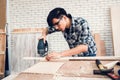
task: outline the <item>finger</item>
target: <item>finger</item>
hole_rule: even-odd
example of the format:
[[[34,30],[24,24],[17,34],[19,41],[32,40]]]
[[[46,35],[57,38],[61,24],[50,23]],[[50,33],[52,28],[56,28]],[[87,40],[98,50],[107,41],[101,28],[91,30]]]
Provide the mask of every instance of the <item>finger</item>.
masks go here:
[[[42,38],[44,39],[44,44],[46,40],[46,37]]]
[[[50,58],[47,56],[44,58],[48,61],[50,61]]]
[[[44,41],[45,44],[46,37],[45,33],[44,35],[43,33],[42,37]]]

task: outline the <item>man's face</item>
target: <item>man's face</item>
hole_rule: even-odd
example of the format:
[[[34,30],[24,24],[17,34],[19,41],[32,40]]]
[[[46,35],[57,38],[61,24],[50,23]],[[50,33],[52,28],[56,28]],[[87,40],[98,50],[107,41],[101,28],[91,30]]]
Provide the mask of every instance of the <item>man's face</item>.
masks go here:
[[[53,22],[55,30],[56,29],[62,31],[64,31],[66,26],[66,22],[63,15],[62,17],[61,15],[61,17],[57,19],[58,18],[53,18],[52,22]]]

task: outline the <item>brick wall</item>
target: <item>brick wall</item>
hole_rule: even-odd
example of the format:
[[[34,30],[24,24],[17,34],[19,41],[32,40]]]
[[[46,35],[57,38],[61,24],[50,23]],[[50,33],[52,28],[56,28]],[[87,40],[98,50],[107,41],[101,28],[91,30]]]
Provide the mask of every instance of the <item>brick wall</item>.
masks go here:
[[[72,14],[74,16],[79,16],[85,18],[88,22],[90,26],[92,32],[93,31],[95,33],[100,33],[101,37],[105,42],[107,55],[111,55],[113,54],[112,39],[112,35],[110,13],[110,7],[113,5],[120,5],[120,0],[9,0],[9,7],[8,5],[9,13],[9,18],[8,20],[9,26],[11,29],[11,30],[15,28],[32,27],[45,27],[47,26],[46,19],[47,16],[49,11],[54,8],[57,7],[61,7],[65,8],[67,12]],[[59,43],[60,44],[63,42]]]

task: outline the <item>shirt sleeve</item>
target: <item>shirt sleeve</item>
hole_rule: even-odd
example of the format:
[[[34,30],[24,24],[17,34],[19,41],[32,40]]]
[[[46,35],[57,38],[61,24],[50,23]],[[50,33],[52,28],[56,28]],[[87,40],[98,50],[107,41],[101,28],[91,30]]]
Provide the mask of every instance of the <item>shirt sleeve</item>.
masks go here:
[[[80,20],[80,24],[81,28],[80,35],[79,34],[80,39],[82,42],[82,44],[88,44],[89,46],[89,44],[92,39],[90,38],[92,38],[91,34],[89,30],[89,26],[87,21],[86,20],[82,18],[82,20]]]

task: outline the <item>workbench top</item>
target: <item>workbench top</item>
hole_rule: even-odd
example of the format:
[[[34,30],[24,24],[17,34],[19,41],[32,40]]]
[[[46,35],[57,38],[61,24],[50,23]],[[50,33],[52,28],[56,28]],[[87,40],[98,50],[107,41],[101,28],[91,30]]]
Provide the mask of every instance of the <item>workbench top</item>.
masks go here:
[[[96,67],[95,61],[96,59],[100,59],[102,64],[104,65],[105,64],[115,61],[120,61],[120,57],[112,57],[110,58],[106,57],[106,59],[102,57],[96,57],[92,58],[94,57],[84,58],[84,57],[82,58],[65,58],[61,60],[63,61],[57,60],[55,62],[55,60],[47,62],[42,60],[42,61],[39,62],[28,69],[24,71],[23,71],[16,76],[15,75],[14,79],[10,79],[12,80],[111,80],[110,78],[105,75],[95,75],[93,74],[93,70],[98,70],[97,65]],[[6,80],[8,79],[4,79],[2,80]],[[58,67],[55,66],[58,65]],[[45,69],[48,68],[47,70]],[[43,68],[44,67],[46,68]]]

